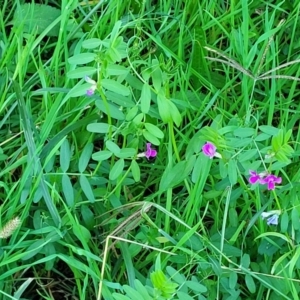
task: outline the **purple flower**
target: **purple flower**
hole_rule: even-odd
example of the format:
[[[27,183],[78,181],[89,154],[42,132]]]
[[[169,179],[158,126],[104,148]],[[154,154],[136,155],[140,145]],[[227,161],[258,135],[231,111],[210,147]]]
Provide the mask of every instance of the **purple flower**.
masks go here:
[[[275,188],[275,183],[276,183],[280,184],[282,181],[281,177],[278,177],[272,174],[268,174],[267,172],[258,173],[254,171],[250,170],[249,171],[250,175],[251,175],[249,178],[249,183],[254,184],[258,182],[258,183],[263,184],[267,184],[268,191],[269,190],[274,190]]]
[[[261,177],[257,172],[250,170],[249,171],[250,175],[251,175],[249,179],[249,181],[251,184],[255,184],[256,182],[260,182],[261,178]]]
[[[221,154],[220,154],[217,152],[216,151],[217,148],[216,147],[213,143],[209,142],[205,142],[207,143],[203,145],[202,150],[204,154],[205,155],[209,157],[211,160],[214,156],[215,157],[221,158]]]
[[[262,219],[268,218],[267,219],[267,225],[278,225],[278,222],[279,216],[281,213],[281,211],[279,210],[274,210],[267,212],[263,212],[261,215]]]
[[[278,221],[279,217],[277,214],[275,214],[273,215],[267,219],[267,225],[278,225]]]
[[[89,96],[93,95],[95,91],[97,88],[97,82],[90,78],[91,77],[85,76],[85,78],[84,78],[87,83],[91,84],[90,90],[89,88],[86,92],[86,95]]]
[[[264,178],[261,180],[262,185],[263,184],[267,184],[267,185],[268,190],[274,190],[275,188],[275,183],[280,184],[282,182],[282,178],[280,177],[278,177],[274,175],[270,174],[271,175],[268,175]]]
[[[146,145],[147,149],[145,153],[145,155],[147,158],[148,159],[152,157],[156,157],[157,156],[157,152],[156,150],[151,148],[151,143],[147,143]]]
[[[252,184],[254,184],[258,182],[262,184],[263,184],[262,179],[267,175],[269,174],[266,172],[258,173],[255,171],[249,170],[249,174],[251,175],[249,179],[249,182]]]
[[[94,89],[90,88],[92,89],[88,89],[86,92],[86,95],[89,96],[93,95],[94,93]]]

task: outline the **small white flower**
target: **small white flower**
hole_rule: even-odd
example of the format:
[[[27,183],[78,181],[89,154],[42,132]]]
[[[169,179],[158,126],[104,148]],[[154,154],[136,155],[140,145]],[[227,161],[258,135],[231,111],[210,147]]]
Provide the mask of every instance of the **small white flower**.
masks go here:
[[[262,219],[263,219],[267,218],[267,225],[278,225],[278,222],[279,216],[281,213],[281,211],[279,210],[272,210],[268,212],[263,212],[261,215]]]

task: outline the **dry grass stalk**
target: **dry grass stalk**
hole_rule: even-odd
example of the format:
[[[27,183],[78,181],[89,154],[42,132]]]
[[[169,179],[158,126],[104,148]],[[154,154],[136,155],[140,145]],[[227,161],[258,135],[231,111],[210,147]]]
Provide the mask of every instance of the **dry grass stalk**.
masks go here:
[[[0,231],[0,238],[3,239],[10,237],[16,229],[20,226],[21,222],[22,221],[18,218],[20,217],[16,217],[8,222]]]

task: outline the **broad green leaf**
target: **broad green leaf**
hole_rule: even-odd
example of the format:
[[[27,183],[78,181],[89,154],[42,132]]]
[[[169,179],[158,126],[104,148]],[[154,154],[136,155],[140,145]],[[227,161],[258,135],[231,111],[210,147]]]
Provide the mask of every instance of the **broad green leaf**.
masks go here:
[[[73,207],[74,205],[74,194],[73,187],[71,183],[71,181],[67,174],[63,174],[62,177],[62,189],[66,202],[69,207]]]
[[[237,272],[233,271],[231,271],[229,277],[229,287],[230,289],[234,289],[235,288],[237,284],[238,278]]]
[[[45,256],[47,257],[48,256],[52,256],[50,255],[56,254],[56,249],[53,243],[48,243],[46,247],[44,247]],[[53,259],[49,260],[45,263],[45,270],[49,271],[52,270],[56,261],[54,257]]]
[[[112,156],[112,153],[111,152],[106,150],[102,150],[102,151],[95,152],[92,156],[92,159],[98,161],[102,161],[106,160]]]
[[[136,106],[134,107],[133,107],[129,110],[127,112],[126,117],[126,121],[130,121],[137,115],[138,111],[138,107]]]
[[[74,223],[72,229],[73,227],[73,232],[77,238],[78,237],[80,241],[88,242],[91,238],[91,234],[89,230],[87,228],[80,224]]]
[[[126,295],[130,297],[131,300],[141,300],[141,295],[135,290],[131,287],[127,285],[124,285],[123,288],[126,293]]]
[[[188,296],[190,295],[186,293],[181,291],[178,291],[177,294],[178,300],[194,300],[194,298],[190,296]]]
[[[102,43],[102,41],[100,39],[96,38],[91,38],[93,39],[84,40],[82,43],[82,47],[86,49],[92,49],[99,48],[99,47]]]
[[[114,293],[112,294],[114,299],[117,300],[130,300],[132,299],[126,296],[121,294]]]
[[[23,32],[32,34],[33,33],[41,34],[44,30],[49,29],[46,36],[57,37],[59,34],[60,25],[58,21],[51,29],[51,24],[55,22],[61,15],[61,10],[48,5],[31,3],[25,3],[27,4],[17,5],[13,21],[13,25],[15,29],[20,28]]]
[[[127,96],[131,93],[130,92],[129,88],[125,86],[114,80],[110,79],[102,79],[101,81],[101,85],[106,89],[120,95]]]
[[[60,165],[63,172],[67,172],[67,171],[69,168],[71,156],[71,151],[69,143],[67,139],[65,139],[61,146],[60,151]]]
[[[299,213],[297,207],[295,207],[292,209],[291,218],[292,224],[295,230],[299,230],[300,226]]]
[[[252,149],[244,151],[239,154],[239,162],[249,161],[252,158],[256,155],[258,154],[257,149]]]
[[[94,214],[90,208],[86,205],[81,205],[81,212],[82,218],[85,223],[86,227],[90,230],[92,230],[95,224],[95,218]]]
[[[225,164],[223,160],[220,160],[219,163],[219,172],[222,179],[226,178],[228,175],[228,164]]]
[[[143,136],[144,136],[146,140],[155,145],[160,145],[160,141],[156,138],[158,137],[156,137],[146,130],[143,130]]]
[[[108,76],[115,76],[124,75],[129,73],[129,69],[123,66],[115,64],[108,64],[107,69],[106,67],[106,72]]]
[[[280,224],[281,226],[281,232],[284,233],[287,231],[289,222],[289,216],[287,212],[285,211],[281,216],[280,220],[281,220]]]
[[[133,148],[122,148],[118,154],[114,154],[119,158],[125,158],[123,159],[130,158],[131,158],[135,156],[136,154],[136,150]]]
[[[137,125],[140,125],[141,124],[144,117],[144,115],[145,114],[141,113],[137,115],[136,115],[134,119],[133,118],[133,123]]]
[[[110,128],[110,125],[106,123],[92,123],[87,125],[87,130],[94,133],[108,133]],[[112,131],[115,131],[116,129],[116,127],[112,125],[111,126]]]
[[[235,130],[233,131],[235,132],[233,132],[235,136],[240,137],[246,137],[253,136],[255,133],[255,129],[251,128],[239,128]]]
[[[135,286],[136,290],[140,293],[141,297],[142,295],[141,299],[146,300],[152,300],[153,298],[149,295],[147,290],[146,288],[139,280],[135,279],[134,284],[135,282]]]
[[[157,96],[157,101],[159,114],[163,122],[166,123],[170,122],[172,119],[170,112],[170,108],[168,104],[168,100],[169,101],[161,91]]]
[[[106,91],[106,95],[108,100],[112,101],[114,103],[119,106],[132,108],[137,106],[135,106],[135,102],[133,102],[131,95],[127,96],[123,96],[116,93],[110,91]]]
[[[90,161],[93,150],[93,146],[94,147],[92,143],[87,143],[89,144],[86,144],[83,150],[79,159],[78,166],[79,172],[82,173],[84,172],[87,166],[89,161]]]
[[[127,56],[127,44],[124,42],[122,37],[118,37],[114,45],[110,45],[112,46],[107,50],[106,55],[108,59],[108,61],[112,63],[119,62],[124,58]],[[119,46],[116,45],[119,44]]]
[[[152,62],[152,76],[153,85],[155,89],[157,92],[161,89],[162,83],[162,72],[159,65],[159,61],[157,59],[153,59]]]
[[[232,185],[235,185],[237,182],[237,165],[236,160],[232,159],[230,159],[228,163],[228,172],[229,180]]]
[[[106,146],[109,151],[116,155],[120,153],[120,147],[115,143],[109,140],[106,141]]]
[[[228,146],[235,148],[243,147],[247,146],[253,142],[252,138],[229,138],[227,143],[227,147]]]
[[[80,79],[85,77],[86,76],[90,76],[96,73],[97,69],[93,67],[79,67],[75,69],[70,71],[67,73],[67,77],[71,79]]]
[[[21,258],[24,261],[29,259],[36,255],[36,254],[41,252],[43,247],[48,243],[45,239],[39,239],[30,244],[30,246],[23,252],[25,252]]]
[[[244,254],[241,259],[241,265],[244,267],[242,268],[248,269],[250,265],[250,258],[249,254]]]
[[[125,115],[124,114],[115,104],[109,103],[107,104],[108,108],[108,112],[106,106],[102,100],[96,100],[95,103],[97,107],[98,108],[107,115],[109,115],[114,119],[121,120],[121,121],[125,119]]]
[[[131,167],[132,175],[135,181],[138,182],[140,181],[140,168],[138,163],[134,160],[132,160],[131,165]]]
[[[207,292],[207,290],[206,286],[203,285],[198,282],[194,281],[186,281],[185,284],[187,286],[192,290],[195,292],[199,293],[203,293]]]
[[[41,199],[43,195],[43,191],[41,187],[42,186],[39,186],[36,191],[34,195],[33,202],[34,203],[38,203]]]
[[[150,123],[145,123],[144,125],[148,132],[154,136],[161,139],[165,136],[164,135],[163,131],[160,130],[157,126]]]
[[[264,141],[270,138],[272,136],[270,135],[265,133],[261,133],[257,135],[254,139],[256,141]]]
[[[141,111],[144,113],[148,113],[150,108],[151,98],[151,90],[149,85],[147,84],[149,83],[145,83],[143,86],[140,99],[141,105]]]
[[[82,175],[80,175],[79,178],[80,185],[83,192],[87,198],[91,203],[93,203],[95,202],[95,198],[93,192],[93,191],[89,182],[89,181],[86,176]]]
[[[211,266],[215,274],[220,277],[222,276],[223,271],[221,267],[219,262],[213,257],[211,257],[213,256],[209,257],[210,263],[211,261]]]
[[[263,133],[273,136],[278,134],[279,130],[279,129],[272,126],[266,125],[263,125],[259,126],[259,128]]]
[[[177,127],[179,127],[182,121],[182,117],[178,109],[174,103],[170,100],[167,102],[169,107],[169,112],[171,116],[172,120],[173,120]]]
[[[122,173],[125,165],[124,159],[119,159],[113,166],[111,170],[110,169],[109,178],[110,180],[114,180],[118,178]]]
[[[95,53],[81,53],[73,56],[68,59],[69,64],[77,65],[78,64],[86,64],[91,62],[95,60],[96,56]]]
[[[186,281],[185,275],[184,277],[179,271],[178,271],[172,267],[171,266],[167,266],[166,268],[166,272],[168,273],[172,280],[176,282],[180,285],[184,284]]]
[[[254,294],[256,291],[256,286],[254,281],[251,275],[250,274],[246,274],[245,277],[245,282],[247,287],[250,292],[250,293]]]

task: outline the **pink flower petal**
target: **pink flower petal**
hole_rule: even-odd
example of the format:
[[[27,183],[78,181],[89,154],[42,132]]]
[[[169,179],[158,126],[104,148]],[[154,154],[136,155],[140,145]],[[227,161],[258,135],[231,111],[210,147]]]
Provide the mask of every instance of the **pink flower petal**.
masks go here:
[[[203,145],[202,150],[204,154],[205,155],[211,158],[213,158],[214,157],[216,153],[216,149],[217,149],[215,145],[209,142],[207,142],[207,143]]]
[[[156,157],[157,156],[157,152],[156,150],[151,148],[151,143],[147,143],[146,146],[147,150],[145,151],[145,155],[147,158],[148,159],[152,157]]]

